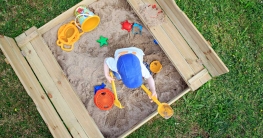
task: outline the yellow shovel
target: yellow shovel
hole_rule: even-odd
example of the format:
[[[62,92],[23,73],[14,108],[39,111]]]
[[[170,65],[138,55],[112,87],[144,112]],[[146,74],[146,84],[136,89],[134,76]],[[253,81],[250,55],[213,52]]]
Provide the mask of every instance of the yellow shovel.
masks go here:
[[[118,97],[117,94],[114,80],[110,83],[112,84],[112,88],[114,93],[115,100],[114,101],[114,105],[118,107],[119,108],[124,108],[121,104],[119,100],[118,101]],[[113,74],[111,70],[110,73],[110,75],[113,79]]]
[[[151,97],[152,94],[149,89],[146,88],[145,85],[142,84],[141,87],[152,99],[158,106],[157,110],[158,112],[163,118],[168,119],[174,114],[174,112],[172,108],[166,103],[160,103],[158,99],[155,97]]]

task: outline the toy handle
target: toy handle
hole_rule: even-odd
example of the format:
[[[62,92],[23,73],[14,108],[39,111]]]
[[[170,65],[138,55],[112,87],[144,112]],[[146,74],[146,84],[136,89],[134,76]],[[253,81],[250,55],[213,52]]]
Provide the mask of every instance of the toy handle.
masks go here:
[[[82,30],[80,26],[77,24],[76,19],[80,16],[86,16],[84,15],[89,16],[91,15],[88,14],[80,14],[76,16],[75,19],[75,25],[81,30]]]
[[[151,98],[158,106],[161,105],[161,104],[157,98],[156,97],[152,97],[152,93],[151,92],[147,87],[146,89],[146,86],[142,84],[141,87],[148,95],[149,96],[151,97]]]
[[[68,45],[69,46],[71,47],[69,48],[65,48],[63,43],[58,40],[57,41],[57,45],[61,47],[61,49],[67,52],[69,52],[73,50],[74,46],[74,44],[70,45],[72,46]]]
[[[61,46],[59,47],[63,46],[63,42],[62,44],[58,39],[57,42],[56,42],[58,46]]]
[[[65,48],[64,46],[66,45],[61,46],[61,49],[67,52],[69,52],[73,50],[74,46],[74,44],[70,45],[72,46],[68,45],[69,46],[71,47],[69,48]]]
[[[76,23],[76,18],[77,18],[76,16],[75,21],[71,21],[70,23],[76,26],[81,30],[82,30],[78,25],[78,23]],[[79,32],[79,36],[83,35],[84,34],[83,30],[80,34]]]
[[[114,80],[111,81],[113,91],[114,93],[115,99],[118,99],[117,95],[116,88]],[[113,74],[111,70],[110,73],[110,75],[113,79]]]

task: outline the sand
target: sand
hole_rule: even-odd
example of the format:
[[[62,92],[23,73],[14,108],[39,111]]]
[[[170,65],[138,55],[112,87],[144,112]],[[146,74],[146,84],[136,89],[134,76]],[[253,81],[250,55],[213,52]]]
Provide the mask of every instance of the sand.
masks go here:
[[[120,102],[126,108],[120,109],[114,106],[109,110],[105,111],[101,110],[95,106],[93,98],[94,98],[94,86],[104,83],[106,84],[106,88],[111,89],[111,84],[107,82],[103,72],[103,62],[106,57],[112,57],[116,49],[133,46],[140,48],[145,52],[144,61],[150,63],[155,60],[159,60],[163,66],[162,70],[157,74],[153,74],[156,86],[156,90],[158,95],[158,99],[162,102],[167,102],[185,89],[186,85],[180,75],[162,50],[159,45],[154,44],[152,36],[126,1],[127,0],[101,0],[88,6],[97,15],[102,19],[99,25],[95,30],[83,34],[80,38],[74,45],[74,49],[70,52],[61,51],[61,48],[56,45],[57,37],[57,32],[60,26],[69,22],[74,19],[74,15],[70,18],[53,28],[44,34],[43,37],[61,67],[65,73],[72,86],[92,117],[102,133],[106,137],[117,137],[131,128],[157,109],[157,105],[155,103],[151,103],[145,92],[141,89],[129,89],[125,87],[121,81],[115,81],[118,95]],[[132,23],[137,23],[143,25],[142,34],[135,34],[121,29],[121,22],[125,21],[127,20]],[[99,43],[96,42],[100,36],[108,37],[108,46],[100,47]],[[157,25],[163,21],[159,20],[150,25]],[[147,85],[146,80],[144,83]]]

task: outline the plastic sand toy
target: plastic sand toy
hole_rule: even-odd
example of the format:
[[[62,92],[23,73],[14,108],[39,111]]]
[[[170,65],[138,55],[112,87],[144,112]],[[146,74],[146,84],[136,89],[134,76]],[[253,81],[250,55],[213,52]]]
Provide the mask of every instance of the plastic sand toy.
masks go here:
[[[132,30],[133,34],[141,34],[143,28],[142,25],[135,23],[134,23],[132,27]],[[136,30],[137,27],[137,32]]]
[[[103,83],[100,85],[98,85],[94,86],[94,93],[95,95],[97,91],[101,89],[103,89],[107,86]]]
[[[158,45],[158,41],[155,39],[153,40],[154,44]]]
[[[124,30],[128,30],[126,31],[130,32],[132,28],[132,23],[129,23],[127,19],[126,21],[125,21],[121,23],[123,31]]]
[[[108,110],[112,108],[114,101],[114,95],[109,89],[105,88],[103,89],[101,89],[97,91],[94,97],[94,102],[97,107],[102,110]]]
[[[100,47],[103,47],[104,45],[108,45],[108,41],[107,43],[108,38],[101,36],[99,37],[101,38],[96,41],[100,44]]]
[[[168,119],[173,116],[174,112],[170,105],[166,103],[160,103],[160,101],[155,97],[151,97],[152,99],[158,106],[157,110],[158,112],[163,118]],[[150,90],[145,87],[146,86],[142,84],[141,87],[148,95],[149,96],[153,95],[152,94]]]
[[[150,70],[154,73],[159,73],[162,68],[162,66],[160,62],[158,61],[155,61],[151,62],[150,66]]]
[[[100,17],[96,15],[87,8],[86,6],[82,5],[78,7],[77,7],[75,11],[75,17],[76,15],[75,22],[76,26],[84,32],[88,32],[93,30],[99,25],[100,21]],[[78,20],[78,24],[77,22]]]
[[[72,51],[74,47],[74,43],[79,40],[80,36],[85,32],[80,33],[78,29],[75,25],[74,21],[72,21],[69,23],[64,25],[59,28],[58,32],[57,36],[58,35],[57,45],[61,47],[61,49],[67,52],[68,52]]]

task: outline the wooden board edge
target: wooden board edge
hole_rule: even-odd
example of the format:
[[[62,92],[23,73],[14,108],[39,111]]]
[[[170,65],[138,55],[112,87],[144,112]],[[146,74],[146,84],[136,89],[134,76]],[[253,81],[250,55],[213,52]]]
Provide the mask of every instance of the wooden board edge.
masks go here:
[[[188,80],[188,83],[192,84],[192,83],[198,79],[203,76],[203,75],[208,73],[207,69],[204,69],[198,73],[194,76]]]
[[[6,58],[3,60],[7,63],[5,64],[10,64],[9,60]]]
[[[178,29],[188,42],[197,55],[203,62],[203,63],[209,71],[212,76],[218,76],[228,72],[230,71],[228,69],[222,61],[214,51],[209,45],[202,35],[197,29],[186,15],[181,10],[176,4],[174,0],[164,0],[166,1],[160,0],[156,0],[161,7],[165,12],[169,14],[169,19],[170,17],[177,28],[178,28],[178,22],[181,29]],[[177,17],[175,15],[174,11],[175,12],[181,17],[183,21],[182,21],[178,19],[172,19]],[[173,12],[168,12],[168,10],[170,10]],[[192,40],[190,42],[189,38],[190,39]],[[202,43],[202,45],[199,44]],[[184,28],[181,27],[183,26]]]
[[[4,37],[0,39],[0,45],[2,50],[6,57],[9,61],[12,67],[26,91],[31,98],[35,104],[38,111],[42,117],[51,133],[54,137],[63,137],[67,138],[71,137],[67,129],[64,125],[59,116],[45,94],[45,93],[40,85],[30,67],[20,52],[20,51],[15,42],[12,38]]]
[[[189,79],[190,83],[190,86],[189,86],[192,90],[193,91],[197,90],[199,88],[208,81],[212,79],[212,78],[206,69],[205,68],[205,72],[204,70],[200,72],[200,73],[193,77],[194,78]]]
[[[136,125],[132,128],[127,131],[120,136],[118,137],[120,138],[122,138],[126,137],[133,132],[139,128],[154,117],[158,114],[157,110],[151,114]],[[172,104],[190,91],[192,90],[188,87],[189,88],[187,88],[184,90],[178,95],[169,101],[168,104],[170,105]]]
[[[75,117],[73,113],[68,106],[65,100],[54,83],[42,62],[41,61],[33,47],[29,41],[28,43],[22,46],[21,49],[25,55],[24,55],[26,58],[31,67],[39,81],[43,87],[50,100],[66,126],[68,130],[74,138],[88,138],[87,134],[85,132]],[[14,39],[18,41],[29,38],[23,32],[22,34]],[[37,32],[38,33],[37,31],[33,31],[33,33]]]
[[[16,41],[18,45],[20,48],[28,43],[33,39],[38,36],[38,32],[36,31],[33,32],[29,35],[24,38],[20,39],[16,39]]]
[[[84,0],[80,2],[74,6],[58,16],[50,21],[46,24],[38,29],[40,34],[41,35],[48,31],[52,28],[55,27],[55,26],[69,18],[69,17],[74,16],[74,12],[77,7],[81,5],[88,5],[96,1],[99,1],[97,0]]]
[[[195,74],[190,66],[185,60],[178,50],[179,49],[175,49],[178,54],[174,54],[179,56],[181,62],[177,63],[178,60],[176,59],[171,58],[167,52],[171,52],[165,48],[164,47],[161,43],[160,46],[171,62],[177,70],[186,83],[188,83],[187,80],[193,76]],[[156,34],[160,36],[160,33],[159,35],[158,31],[162,33],[165,32],[161,26],[159,26],[149,27],[146,25],[147,28],[154,38],[160,43],[160,40],[157,39],[165,38],[167,37],[159,37],[154,34]],[[135,12],[144,24],[146,24],[140,15],[138,11],[139,7],[139,5],[137,5],[141,2],[142,3],[144,2],[140,0],[127,0],[127,1],[134,10]],[[168,41],[163,40],[162,42],[171,44],[173,43],[170,37]],[[166,32],[165,35],[167,35]],[[173,56],[175,55],[173,54],[172,54]],[[181,65],[178,65],[179,64]]]
[[[196,55],[185,40],[181,35],[175,26],[173,25],[171,20],[167,17],[166,20],[166,22],[161,25],[162,27],[173,42],[174,44],[183,56],[187,62],[191,67],[194,72],[196,73],[203,69],[205,67],[202,64],[198,63],[199,58]]]
[[[55,84],[58,88],[62,95],[66,100],[66,101],[70,108],[73,112],[76,118],[86,133],[89,137],[103,137],[102,133],[101,133],[93,119],[88,112],[84,105],[81,101],[72,87],[68,79],[50,50],[48,46],[40,34],[39,36],[32,40],[31,43],[33,47],[42,61],[53,80]],[[25,34],[29,34],[38,29],[35,27],[33,27],[31,28],[25,32]]]

